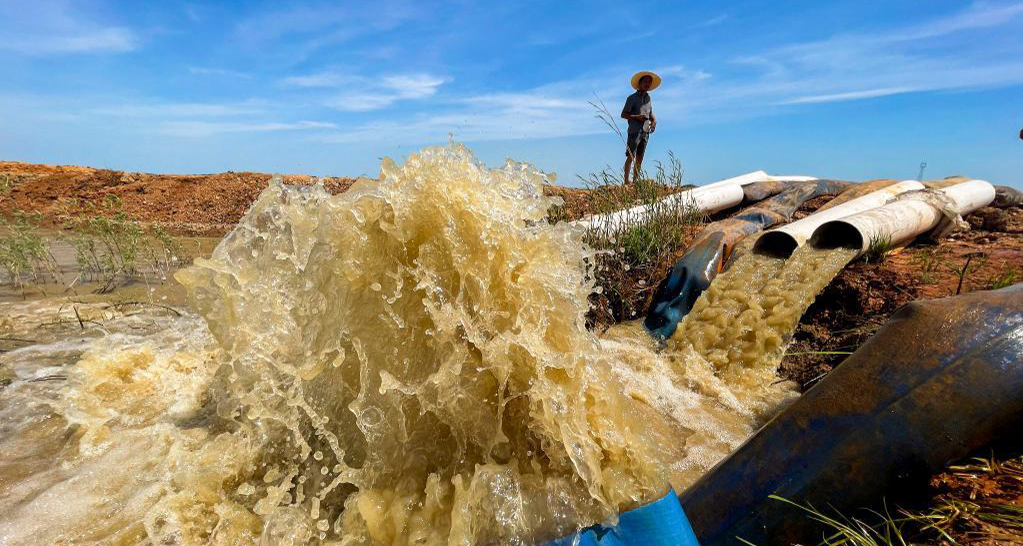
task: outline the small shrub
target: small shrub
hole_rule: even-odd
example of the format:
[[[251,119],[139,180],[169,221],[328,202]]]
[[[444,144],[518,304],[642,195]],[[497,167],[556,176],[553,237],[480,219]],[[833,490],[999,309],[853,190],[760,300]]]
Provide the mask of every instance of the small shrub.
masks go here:
[[[10,282],[21,288],[27,282],[45,282],[50,279],[56,280],[60,279],[57,266],[43,238],[37,231],[42,218],[41,214],[15,211],[11,220],[0,214],[0,233],[4,233],[0,240],[0,264]]]
[[[610,169],[591,175],[585,182],[590,191],[591,208],[598,214],[608,214],[640,206],[646,206],[646,214],[641,218],[634,215],[625,215],[591,226],[584,237],[585,242],[598,252],[593,272],[597,286],[602,289],[595,315],[603,317],[595,322],[616,322],[633,318],[644,310],[657,278],[673,265],[689,236],[693,235],[705,217],[696,207],[694,202],[683,197],[664,199],[687,188],[681,163],[673,154],[669,154],[669,164],[657,163],[653,176],[640,176],[634,185],[626,187],[620,175]]]
[[[162,276],[173,266],[180,248],[167,232],[158,226],[146,228],[135,218],[121,209],[123,202],[115,195],[107,195],[98,207],[90,202],[80,206],[75,200],[64,203],[61,214],[65,231],[64,239],[75,249],[77,263],[84,279],[102,282],[101,292],[112,287],[117,279],[143,276],[150,271]]]

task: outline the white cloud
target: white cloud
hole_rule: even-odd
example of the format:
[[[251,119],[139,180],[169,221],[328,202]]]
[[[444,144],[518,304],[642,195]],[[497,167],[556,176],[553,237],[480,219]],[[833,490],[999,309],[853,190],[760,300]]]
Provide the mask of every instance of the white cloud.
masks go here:
[[[300,76],[293,76],[282,79],[281,83],[288,86],[305,87],[336,87],[351,81],[351,78],[347,78],[339,74],[327,72],[319,73]]]
[[[658,91],[661,115],[665,120],[701,118],[705,120],[754,115],[770,112],[774,106],[857,100],[911,92],[976,89],[987,87],[1023,84],[1023,53],[1016,42],[1002,40],[998,54],[991,49],[993,33],[1011,31],[1011,24],[1023,16],[1023,1],[1008,4],[976,3],[957,13],[901,27],[875,31],[848,32],[820,40],[793,43],[734,58],[732,62],[740,68],[739,72],[725,72],[703,81],[692,78],[681,84],[665,85]]]
[[[323,72],[306,75],[289,77],[280,81],[286,86],[316,88],[344,89],[321,102],[325,105],[336,110],[351,112],[362,112],[375,110],[387,107],[400,100],[412,100],[423,99],[435,95],[439,87],[448,81],[445,77],[423,73],[388,75],[375,77],[328,72]]]
[[[0,49],[29,54],[90,53],[109,52],[113,53],[131,51],[137,48],[139,40],[136,35],[128,29],[120,27],[84,28],[64,33],[55,33],[30,36],[18,33],[5,33],[6,37],[0,40]]]
[[[426,74],[412,74],[408,75],[386,76],[381,79],[381,83],[382,87],[394,93],[398,98],[409,99],[424,98],[435,94],[439,86],[447,81],[443,78]]]
[[[416,20],[423,8],[412,0],[377,0],[373,2],[341,2],[317,1],[281,6],[285,3],[268,3],[269,9],[257,9],[237,23],[234,30],[238,41],[273,54],[281,55],[291,60],[302,59],[323,48],[361,38],[371,40],[376,33],[393,29],[406,22]],[[265,45],[273,41],[276,45],[271,49]]]
[[[334,123],[315,121],[279,122],[220,122],[198,121],[170,121],[159,124],[158,131],[172,136],[187,137],[202,137],[228,133],[268,132],[325,129],[332,129],[337,127]]]
[[[942,36],[966,30],[986,28],[1002,25],[1023,14],[1023,2],[1015,2],[1001,5],[984,2],[973,2],[969,8],[959,13],[946,17],[935,19],[914,27],[910,27],[900,32],[891,34],[887,37],[892,40],[905,39],[919,39]]]
[[[872,89],[831,94],[806,96],[787,100],[779,104],[798,104],[830,102],[854,100],[873,98],[911,92],[916,89],[909,87],[891,87],[887,88]]]
[[[697,27],[708,27],[715,26],[724,22],[729,19],[729,14],[721,14],[706,20],[698,24]]]
[[[198,75],[243,78],[251,78],[253,75],[242,72],[228,69],[190,66],[188,69],[190,73]]]
[[[261,113],[266,110],[259,102],[253,101],[234,103],[190,103],[168,102],[134,103],[124,103],[111,106],[102,106],[91,109],[89,113],[108,116],[146,118],[195,117],[215,117],[248,115]]]
[[[396,95],[384,95],[369,93],[355,92],[357,93],[344,93],[338,94],[328,100],[324,101],[324,105],[336,110],[347,112],[365,112],[382,109],[389,106],[397,100]]]
[[[66,0],[34,0],[30,2],[13,2],[6,5],[0,4],[0,50],[33,55],[96,53],[112,53],[132,51],[139,46],[140,40],[137,34],[129,28],[96,21],[75,9],[79,7]]]

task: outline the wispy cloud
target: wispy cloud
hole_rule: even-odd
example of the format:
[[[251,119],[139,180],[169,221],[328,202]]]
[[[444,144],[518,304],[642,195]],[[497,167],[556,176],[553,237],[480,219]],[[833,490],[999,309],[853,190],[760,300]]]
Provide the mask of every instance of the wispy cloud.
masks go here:
[[[289,77],[282,80],[282,85],[298,87],[342,89],[323,101],[324,105],[340,111],[358,112],[375,110],[387,107],[398,101],[422,99],[435,95],[441,85],[449,80],[444,77],[430,74],[420,73],[389,75],[374,77],[333,72],[323,72],[306,75]]]
[[[277,51],[295,59],[302,59],[320,49],[395,28],[403,23],[414,19],[422,10],[413,0],[379,0],[374,2],[356,3],[318,2],[280,7],[274,2],[274,9],[258,11],[238,22],[234,30],[235,34],[243,43],[261,48],[271,42],[278,45]]]
[[[778,104],[801,104],[843,101],[874,98],[910,92],[916,90],[909,87],[891,87],[887,88],[872,89],[831,94],[806,96],[784,101]]]
[[[243,72],[234,70],[218,68],[203,67],[189,66],[188,70],[191,74],[210,76],[244,78],[251,78],[253,75]]]
[[[121,117],[152,118],[203,117],[221,117],[251,115],[265,112],[265,105],[257,101],[245,101],[237,103],[163,102],[125,103],[95,107],[88,111],[92,114]]]
[[[426,74],[410,74],[406,75],[384,76],[381,80],[381,86],[386,89],[394,93],[396,97],[404,99],[413,99],[427,97],[436,93],[438,87],[447,81],[445,78]]]
[[[318,135],[317,140],[334,143],[347,143],[371,140],[399,140],[403,142],[418,143],[442,141],[449,133],[464,141],[498,140],[540,137],[544,138],[605,132],[607,128],[595,118],[595,111],[588,103],[596,91],[607,93],[605,78],[585,77],[557,82],[518,92],[490,93],[451,98],[433,104],[430,112],[411,116],[406,119],[373,121]]]
[[[705,82],[691,81],[686,85],[664,88],[661,96],[685,102],[673,107],[679,112],[705,116],[708,111],[818,103],[858,100],[911,92],[972,89],[994,86],[1023,84],[1023,57],[1017,47],[1016,54],[993,55],[987,41],[977,37],[978,32],[988,33],[997,27],[1007,27],[1023,18],[1023,1],[1004,4],[976,3],[956,13],[909,25],[870,32],[847,32],[819,40],[786,44],[751,55],[738,56],[733,59],[735,64],[753,70],[721,74]]]
[[[729,19],[729,14],[720,14],[703,21],[696,26],[701,27],[709,27],[718,25],[724,22]]]
[[[137,34],[127,27],[100,22],[75,10],[73,5],[65,0],[41,0],[30,2],[13,2],[0,5],[0,50],[32,55],[84,53],[112,53],[132,51],[139,46],[140,40]]]
[[[332,129],[337,127],[334,123],[317,121],[308,121],[304,120],[295,122],[237,122],[219,121],[215,122],[205,121],[169,121],[159,124],[158,131],[172,136],[183,137],[206,137],[219,134],[288,131],[323,129]]]
[[[92,53],[108,52],[112,53],[132,51],[138,46],[138,38],[131,30],[119,27],[106,27],[104,28],[80,28],[70,32],[31,36],[18,33],[5,33],[4,38],[0,38],[0,50],[5,50],[28,54]]]
[[[664,127],[762,116],[787,108],[927,91],[962,90],[994,86],[1023,84],[1023,55],[992,56],[984,41],[970,38],[977,33],[1006,26],[1023,16],[1023,1],[1010,4],[975,4],[955,14],[882,31],[845,32],[825,39],[785,44],[750,55],[735,56],[735,64],[714,69],[676,65],[657,67],[665,81],[654,97],[655,109]],[[514,92],[486,93],[429,102],[427,110],[402,120],[379,120],[320,134],[316,138],[334,142],[353,142],[369,140],[396,140],[413,143],[441,140],[449,131],[466,141],[566,136],[599,133],[607,130],[587,103],[595,96],[605,99],[614,116],[624,97],[622,81],[627,70],[608,68],[597,73]],[[365,110],[382,106],[371,97],[363,95]]]
[[[301,87],[337,87],[354,81],[353,77],[331,72],[322,72],[308,75],[286,77],[281,82],[283,85]]]

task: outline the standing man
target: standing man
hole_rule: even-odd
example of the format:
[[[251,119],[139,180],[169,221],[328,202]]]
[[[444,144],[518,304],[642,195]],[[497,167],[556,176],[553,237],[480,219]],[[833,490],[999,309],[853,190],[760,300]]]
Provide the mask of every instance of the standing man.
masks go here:
[[[654,132],[656,128],[656,121],[649,92],[660,85],[662,78],[655,73],[648,71],[640,71],[633,75],[631,79],[632,88],[638,90],[628,97],[621,114],[622,118],[628,120],[628,132],[626,158],[624,169],[624,182],[627,187],[638,178],[650,133]]]

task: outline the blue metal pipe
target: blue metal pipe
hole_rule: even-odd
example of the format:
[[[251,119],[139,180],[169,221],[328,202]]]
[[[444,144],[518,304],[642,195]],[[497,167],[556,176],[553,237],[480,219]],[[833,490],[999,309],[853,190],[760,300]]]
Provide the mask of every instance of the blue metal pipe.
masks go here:
[[[1018,433],[1023,422],[1023,283],[1001,290],[912,303],[898,311],[876,335],[737,450],[681,495],[681,503],[702,545],[741,544],[740,538],[756,544],[817,543],[823,529],[789,505],[767,498],[772,494],[800,503],[846,512],[875,504],[885,495],[890,502],[909,491],[922,491],[929,477],[959,459],[1005,435]]]

